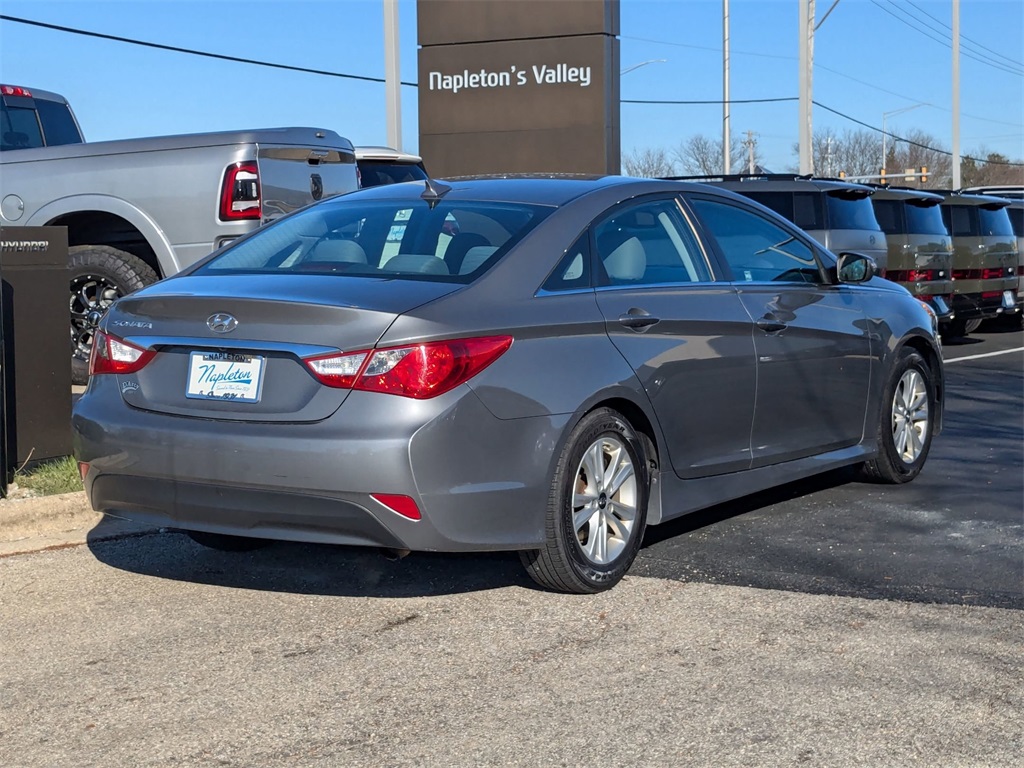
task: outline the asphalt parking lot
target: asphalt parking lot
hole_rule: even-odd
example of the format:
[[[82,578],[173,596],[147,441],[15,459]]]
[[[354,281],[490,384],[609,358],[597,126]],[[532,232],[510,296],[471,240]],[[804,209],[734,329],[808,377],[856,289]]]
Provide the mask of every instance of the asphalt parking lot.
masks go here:
[[[621,766],[906,765],[1015,766],[1024,747],[1023,574],[1024,334],[989,332],[947,348],[947,425],[921,478],[899,489],[861,484],[840,472],[652,529],[632,574],[612,591],[587,598],[538,591],[512,555],[454,556],[415,554],[394,563],[366,550],[281,543],[254,553],[230,554],[204,549],[172,531],[105,540],[102,522],[84,546],[0,558],[0,765],[20,767],[484,765]]]
[[[934,441],[926,469],[917,480],[902,487],[859,484],[849,471],[836,472],[725,505],[651,529],[635,572],[672,579],[873,598],[1024,608],[1024,350],[1024,334],[1000,325],[945,345],[947,396],[944,432]]]

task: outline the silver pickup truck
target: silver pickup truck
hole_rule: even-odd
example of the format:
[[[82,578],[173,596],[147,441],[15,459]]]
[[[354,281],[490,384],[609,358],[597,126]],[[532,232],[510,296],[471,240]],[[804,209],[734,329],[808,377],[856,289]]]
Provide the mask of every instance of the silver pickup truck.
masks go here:
[[[188,266],[225,243],[258,228],[262,224],[319,199],[355,190],[359,186],[352,142],[331,131],[312,128],[278,128],[85,143],[68,101],[56,93],[0,84],[0,224],[26,226],[67,226],[69,245],[72,375],[77,382],[85,382],[93,332],[104,311],[115,299]]]

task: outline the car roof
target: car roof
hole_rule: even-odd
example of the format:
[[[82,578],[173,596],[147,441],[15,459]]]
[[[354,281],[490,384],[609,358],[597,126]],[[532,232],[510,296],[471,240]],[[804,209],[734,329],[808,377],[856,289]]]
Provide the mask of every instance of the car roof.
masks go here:
[[[422,157],[384,146],[355,146],[355,155],[357,160],[380,160],[393,162],[414,164],[422,162]]]
[[[664,177],[670,180],[706,183],[730,189],[755,189],[752,185],[757,184],[756,189],[775,191],[792,191],[805,190],[809,186],[825,192],[833,190],[860,190],[869,196],[873,191],[872,187],[839,179],[787,174],[763,174],[759,175],[735,174],[729,175],[695,176],[682,176]]]
[[[943,196],[930,191],[920,189],[904,187],[894,187],[883,185],[876,185],[872,184],[876,191],[872,198],[874,200],[930,200],[937,203],[943,200]]]
[[[646,179],[618,176],[598,176],[563,174],[522,174],[435,179],[430,183],[447,185],[452,188],[442,196],[445,201],[467,201],[515,202],[539,205],[560,206],[585,195],[618,187],[622,198],[658,192],[675,192],[708,190],[704,185],[654,179]],[[345,196],[359,195],[361,199],[419,199],[426,189],[423,180],[402,183],[370,187]],[[713,194],[734,196],[725,189],[712,188]]]
[[[1005,198],[999,197],[989,194],[974,194],[958,190],[933,190],[944,197],[942,205],[951,205],[974,206],[996,208],[1006,207],[1011,201]]]

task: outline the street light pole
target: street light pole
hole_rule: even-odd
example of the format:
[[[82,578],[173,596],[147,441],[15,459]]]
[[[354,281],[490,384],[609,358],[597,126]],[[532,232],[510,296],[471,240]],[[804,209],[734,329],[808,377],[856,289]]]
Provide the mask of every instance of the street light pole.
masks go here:
[[[813,47],[815,0],[799,0],[799,130],[799,171],[801,175],[813,174],[814,170],[812,144]]]
[[[384,37],[386,116],[388,145],[399,151],[402,149],[401,128],[401,107],[399,53],[398,13],[397,0],[383,0]]]
[[[730,123],[730,73],[729,50],[729,0],[723,0],[723,141],[723,173],[728,176],[731,172],[731,150]]]
[[[960,120],[960,73],[959,69],[960,49],[960,5],[959,0],[952,0],[952,107],[953,114],[952,137],[952,186],[955,190],[961,188]]]

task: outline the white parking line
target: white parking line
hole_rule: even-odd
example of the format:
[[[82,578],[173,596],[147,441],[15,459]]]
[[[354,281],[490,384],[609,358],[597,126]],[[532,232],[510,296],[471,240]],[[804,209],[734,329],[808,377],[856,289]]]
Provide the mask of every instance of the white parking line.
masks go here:
[[[960,357],[949,359],[944,359],[944,363],[948,364],[949,363],[984,358],[994,356],[1014,353],[1024,351],[1024,347],[999,351],[980,354]]]

